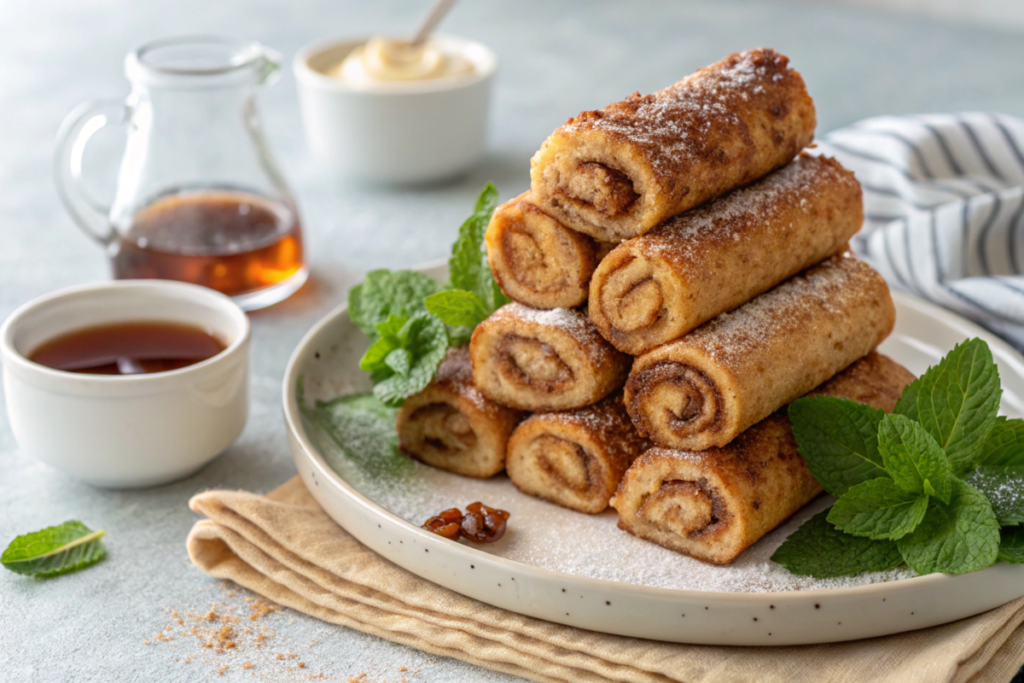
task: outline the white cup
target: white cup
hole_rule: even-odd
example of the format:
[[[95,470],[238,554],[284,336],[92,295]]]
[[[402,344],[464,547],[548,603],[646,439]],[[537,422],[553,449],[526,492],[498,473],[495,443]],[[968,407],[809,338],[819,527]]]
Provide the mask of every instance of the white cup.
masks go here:
[[[170,482],[193,473],[229,446],[242,431],[248,415],[248,365],[250,325],[245,313],[224,294],[186,283],[156,280],[125,280],[72,287],[39,298],[17,309],[0,328],[0,356],[4,371],[4,389],[10,425],[20,447],[41,461],[96,486],[116,488],[143,487]],[[228,347],[212,358],[180,369],[158,373],[120,376],[75,373],[52,369],[27,359],[41,344],[66,333],[88,327],[132,322],[166,322],[192,325],[209,331]]]
[[[308,143],[314,156],[346,178],[382,183],[420,183],[454,177],[470,169],[481,157],[485,149],[491,90],[497,66],[496,54],[482,44],[458,38],[438,36],[433,38],[442,50],[459,53],[473,63],[476,71],[470,76],[407,82],[389,82],[356,87],[325,73],[355,48],[366,43],[369,37],[324,41],[305,46],[294,58],[293,67],[297,80],[300,106]]]

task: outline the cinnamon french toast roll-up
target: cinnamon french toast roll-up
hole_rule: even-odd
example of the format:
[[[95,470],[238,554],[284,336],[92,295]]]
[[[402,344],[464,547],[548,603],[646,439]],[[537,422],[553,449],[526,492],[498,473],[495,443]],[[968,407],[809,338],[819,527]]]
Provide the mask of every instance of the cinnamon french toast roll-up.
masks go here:
[[[590,237],[566,227],[534,205],[529,198],[529,193],[524,193],[498,207],[493,214],[485,235],[488,259],[492,273],[504,293],[511,299],[535,308],[547,309],[576,307],[587,301],[590,279],[597,264],[597,245]]]
[[[396,421],[400,449],[408,455],[429,465],[462,475],[479,478],[491,477],[504,469],[508,438],[523,415],[519,412],[489,400],[474,386],[468,348],[460,347],[449,351],[438,368],[434,381],[421,392],[406,399],[399,410]]]
[[[615,350],[599,333],[583,312],[562,308],[547,310],[534,309],[514,302],[502,307],[475,328],[470,343],[474,382],[481,392],[491,400],[516,409],[534,411],[568,410],[590,405],[621,387],[629,370],[631,358]]]
[[[681,336],[724,311],[731,310],[796,273],[840,251],[863,223],[862,191],[854,175],[833,159],[803,154],[788,165],[758,181],[672,219],[647,234],[620,244],[600,263],[590,283],[589,316],[603,335],[622,351],[637,355]]]
[[[733,561],[741,552],[776,527],[822,491],[799,454],[785,410],[781,410],[748,429],[728,445],[699,452],[656,447],[639,456],[624,476],[610,505],[619,512],[619,527],[637,536],[708,563],[722,565]],[[892,359],[872,352],[810,394],[843,397],[891,412],[904,387],[915,377]]]
[[[596,514],[605,510],[623,475],[635,458],[646,449],[648,442],[635,430],[625,408],[621,391],[617,392],[591,406],[571,411],[537,413],[529,417],[516,428],[509,441],[506,468],[511,481],[520,491],[584,513]]]
[[[799,73],[788,66],[788,58],[772,50],[763,48],[734,54],[658,92],[640,97],[639,92],[599,110],[584,112],[563,124],[543,144],[531,161],[531,188],[537,205],[568,226],[601,240],[614,242],[644,234],[664,220],[754,180],[787,163],[812,141],[816,120],[814,104]]]
[[[656,443],[673,448],[699,450],[726,445],[741,432],[818,385],[876,347],[894,329],[895,309],[885,280],[868,265],[844,253],[794,277],[731,312],[724,313],[676,341],[664,345],[636,358],[625,388],[626,405],[637,429]]]

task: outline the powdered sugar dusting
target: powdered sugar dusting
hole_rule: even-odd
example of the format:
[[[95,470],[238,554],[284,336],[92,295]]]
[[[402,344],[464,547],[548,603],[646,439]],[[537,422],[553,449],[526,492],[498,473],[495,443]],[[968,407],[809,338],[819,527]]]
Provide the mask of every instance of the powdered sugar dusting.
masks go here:
[[[841,254],[759,296],[733,311],[722,314],[686,336],[687,345],[700,346],[713,358],[723,364],[739,363],[764,348],[770,340],[784,336],[784,331],[804,323],[810,310],[824,311],[828,315],[840,317],[852,310],[851,299],[860,296],[864,288],[856,286],[856,281],[879,277],[868,265],[847,254]]]
[[[579,310],[562,308],[548,309],[535,309],[513,301],[499,309],[490,318],[515,322],[526,322],[560,330],[571,336],[588,354],[595,363],[602,364],[610,359],[611,354],[618,354],[600,334],[587,315]]]
[[[654,94],[642,96],[638,93],[600,110],[583,113],[567,122],[560,131],[569,135],[583,129],[601,130],[644,147],[655,173],[669,176],[678,165],[707,156],[706,139],[711,132],[730,127],[743,127],[737,111],[753,98],[765,98],[783,88],[787,79],[798,78],[785,57],[769,49],[756,49],[734,55]]]
[[[348,482],[379,505],[417,525],[444,508],[477,500],[511,512],[507,535],[497,543],[476,548],[504,558],[575,576],[602,579],[637,585],[685,590],[735,592],[775,592],[839,588],[913,577],[911,570],[903,569],[822,580],[794,575],[769,559],[777,547],[807,519],[830,505],[833,499],[824,497],[808,505],[783,525],[747,549],[732,565],[721,567],[708,565],[635,537],[617,528],[617,514],[611,510],[593,516],[569,510],[519,492],[504,474],[485,480],[468,479],[409,460],[406,467],[383,467],[343,454],[329,438],[315,432],[313,436],[329,465]]]
[[[712,201],[706,205],[677,216],[635,242],[636,247],[647,258],[663,257],[698,264],[707,253],[706,247],[709,242],[754,240],[766,231],[785,233],[795,227],[790,223],[781,222],[788,213],[790,222],[797,215],[810,213],[816,205],[815,198],[822,195],[823,187],[836,183],[844,183],[855,193],[857,185],[856,179],[831,158],[801,155],[791,163],[750,186],[735,191]]]

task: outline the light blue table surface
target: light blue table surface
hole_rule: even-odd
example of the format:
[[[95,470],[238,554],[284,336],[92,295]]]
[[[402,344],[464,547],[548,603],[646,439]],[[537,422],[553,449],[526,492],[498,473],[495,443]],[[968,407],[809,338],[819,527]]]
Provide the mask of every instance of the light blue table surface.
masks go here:
[[[21,533],[73,518],[107,530],[108,560],[86,571],[52,580],[32,580],[0,570],[0,681],[176,681],[209,679],[225,663],[224,679],[307,680],[311,674],[339,681],[366,672],[366,681],[505,681],[513,678],[433,656],[285,610],[253,623],[270,628],[264,649],[247,642],[221,656],[170,630],[176,640],[153,643],[153,637],[172,621],[168,611],[205,612],[212,602],[247,611],[246,594],[223,587],[190,565],[183,541],[197,517],[186,506],[192,493],[216,487],[266,492],[295,474],[281,419],[280,382],[289,353],[309,326],[343,299],[347,288],[370,266],[402,267],[443,257],[482,183],[493,179],[505,199],[528,187],[528,159],[548,133],[568,117],[636,91],[653,91],[735,50],[767,44],[787,54],[803,74],[818,106],[820,132],[872,115],[964,110],[993,110],[1024,117],[1024,35],[919,21],[806,2],[597,2],[465,0],[444,25],[444,31],[484,41],[501,58],[487,159],[466,178],[444,186],[400,191],[340,184],[311,160],[303,142],[291,73],[260,98],[271,144],[299,199],[310,247],[313,281],[290,301],[253,316],[252,411],[242,438],[206,468],[185,481],[151,490],[118,492],[93,489],[36,462],[17,448],[5,419],[0,424],[0,546]],[[152,38],[181,33],[217,33],[253,37],[291,57],[306,42],[326,36],[410,31],[427,7],[425,0],[372,2],[341,0],[247,1],[7,0],[0,4],[0,319],[30,299],[58,288],[109,277],[102,252],[75,229],[57,201],[51,178],[52,139],[64,115],[82,100],[126,94],[120,61],[130,48]],[[299,658],[278,660],[276,654],[300,654]],[[115,136],[100,142],[116,150]]]

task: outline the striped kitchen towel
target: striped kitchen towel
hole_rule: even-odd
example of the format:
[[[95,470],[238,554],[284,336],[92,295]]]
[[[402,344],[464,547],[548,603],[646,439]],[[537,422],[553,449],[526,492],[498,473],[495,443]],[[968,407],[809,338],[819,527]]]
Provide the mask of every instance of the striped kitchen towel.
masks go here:
[[[865,224],[853,243],[854,250],[878,269],[892,287],[912,293],[968,317],[1024,350],[1024,121],[1000,114],[967,113],[871,118],[819,138],[814,153],[830,155],[855,172],[864,189]]]

